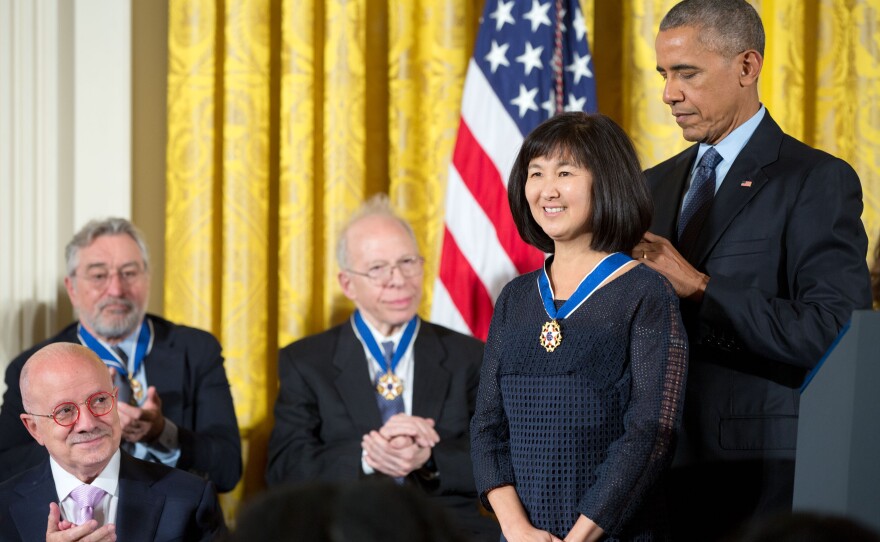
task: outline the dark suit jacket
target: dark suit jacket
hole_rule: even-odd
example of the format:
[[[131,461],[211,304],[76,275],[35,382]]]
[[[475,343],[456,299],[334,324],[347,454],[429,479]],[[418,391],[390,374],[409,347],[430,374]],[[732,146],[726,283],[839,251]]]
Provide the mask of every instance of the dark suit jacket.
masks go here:
[[[119,499],[115,524],[118,541],[143,542],[211,540],[227,531],[217,499],[216,491],[211,483],[177,469],[136,459],[123,452],[120,465],[119,484]],[[49,462],[46,458],[41,464],[26,471],[0,485],[0,539],[4,542],[45,540],[49,502],[59,502]]]
[[[691,347],[683,429],[676,464],[769,458],[794,460],[800,387],[806,374],[816,365],[855,309],[871,308],[869,276],[866,263],[867,237],[861,220],[862,192],[858,176],[847,163],[785,135],[768,113],[732,165],[721,186],[687,261],[711,278],[700,306],[683,300],[682,311]],[[684,188],[697,152],[696,145],[645,172],[656,205],[652,232],[673,241]]]
[[[361,442],[363,435],[382,426],[375,390],[370,381],[366,357],[350,323],[346,322],[327,331],[302,339],[282,349],[279,355],[280,392],[275,407],[275,424],[269,444],[268,484],[273,485],[290,482],[357,480],[364,475],[361,466]],[[420,484],[432,499],[451,510],[453,515],[477,517],[478,508],[470,458],[469,420],[474,411],[483,346],[482,342],[423,320],[414,345],[414,381],[412,415],[433,419],[441,440],[431,453],[440,474],[437,485],[424,484],[416,474],[410,474],[409,481]]]
[[[176,467],[210,479],[222,491],[231,490],[240,479],[242,470],[240,437],[219,343],[211,334],[198,329],[177,325],[156,316],[147,315],[153,322],[155,335],[152,349],[144,361],[148,384],[155,386],[160,397],[164,416],[178,425],[181,454]],[[0,482],[48,457],[45,449],[33,440],[19,418],[22,408],[19,380],[21,369],[32,354],[47,344],[59,342],[78,343],[75,322],[50,339],[37,345],[15,358],[6,371],[6,390],[0,414]]]

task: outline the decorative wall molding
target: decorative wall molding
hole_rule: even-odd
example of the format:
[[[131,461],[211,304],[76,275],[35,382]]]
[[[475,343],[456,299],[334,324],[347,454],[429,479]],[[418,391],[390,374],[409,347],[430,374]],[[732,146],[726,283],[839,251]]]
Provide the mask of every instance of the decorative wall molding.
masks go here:
[[[72,2],[65,0],[0,0],[0,262],[0,371],[23,349],[50,335],[73,317],[62,284],[64,272],[63,249],[73,232],[91,218],[110,215],[131,216],[131,0],[92,0]]]

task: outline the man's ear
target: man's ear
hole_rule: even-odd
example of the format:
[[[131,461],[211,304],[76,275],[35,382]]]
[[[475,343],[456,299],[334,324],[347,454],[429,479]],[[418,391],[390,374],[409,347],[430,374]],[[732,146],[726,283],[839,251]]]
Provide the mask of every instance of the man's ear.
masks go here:
[[[742,86],[750,86],[755,85],[762,69],[763,63],[763,58],[761,54],[755,50],[749,50],[741,53],[740,68],[741,66],[740,82]]]
[[[37,427],[37,423],[36,419],[32,416],[28,414],[21,414],[20,418],[22,422],[28,431],[31,435],[41,446],[45,446],[44,442],[39,432]]]
[[[355,300],[355,293],[352,284],[351,276],[344,271],[340,271],[337,276],[340,286],[345,296],[349,299],[353,301]]]
[[[73,283],[73,279],[69,276],[64,276],[64,284],[68,295],[72,303],[73,300],[74,292],[75,287]]]

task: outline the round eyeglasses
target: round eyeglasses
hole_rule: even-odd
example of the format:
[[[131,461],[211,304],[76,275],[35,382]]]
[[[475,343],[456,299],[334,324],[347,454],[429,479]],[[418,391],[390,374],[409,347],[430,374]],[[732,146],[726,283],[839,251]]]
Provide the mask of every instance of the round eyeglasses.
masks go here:
[[[420,256],[409,256],[399,259],[395,264],[385,263],[377,263],[368,268],[366,272],[362,272],[351,269],[346,269],[347,272],[357,275],[366,277],[376,284],[384,285],[391,281],[393,275],[393,271],[396,267],[404,278],[410,278],[420,276],[423,271],[424,258]]]
[[[52,418],[57,424],[63,427],[68,427],[74,425],[78,420],[80,413],[80,405],[86,405],[89,411],[93,416],[98,417],[104,416],[112,410],[118,390],[114,389],[112,393],[104,391],[94,393],[85,401],[80,403],[68,402],[64,402],[57,405],[53,410],[52,414],[40,414],[26,413],[33,416]]]

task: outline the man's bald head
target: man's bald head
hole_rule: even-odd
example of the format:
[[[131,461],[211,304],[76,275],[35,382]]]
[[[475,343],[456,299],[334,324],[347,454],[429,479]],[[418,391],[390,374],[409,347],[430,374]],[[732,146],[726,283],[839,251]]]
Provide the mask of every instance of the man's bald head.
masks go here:
[[[84,368],[91,368],[106,378],[106,390],[112,389],[112,381],[106,366],[93,351],[84,346],[78,344],[61,342],[47,345],[31,356],[25,364],[20,375],[20,387],[23,405],[26,411],[30,411],[31,398],[33,394],[40,395],[40,389],[31,390],[31,383],[44,377],[54,378],[64,373]]]

